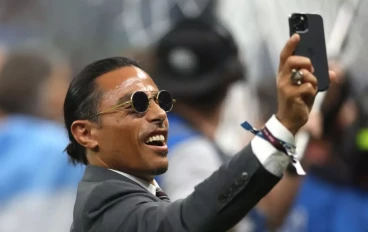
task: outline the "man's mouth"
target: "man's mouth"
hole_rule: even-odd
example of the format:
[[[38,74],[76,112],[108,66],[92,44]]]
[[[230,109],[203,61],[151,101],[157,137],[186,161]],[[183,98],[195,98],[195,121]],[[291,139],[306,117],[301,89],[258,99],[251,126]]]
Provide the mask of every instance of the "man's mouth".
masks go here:
[[[166,145],[165,142],[165,136],[161,134],[155,134],[157,135],[153,135],[148,138],[145,143],[148,145],[155,146],[162,146]]]
[[[168,151],[168,147],[166,143],[167,141],[167,137],[168,131],[165,129],[157,129],[148,134],[145,140],[145,145],[146,143],[147,147],[156,152],[159,152],[159,154],[164,154],[165,157]]]

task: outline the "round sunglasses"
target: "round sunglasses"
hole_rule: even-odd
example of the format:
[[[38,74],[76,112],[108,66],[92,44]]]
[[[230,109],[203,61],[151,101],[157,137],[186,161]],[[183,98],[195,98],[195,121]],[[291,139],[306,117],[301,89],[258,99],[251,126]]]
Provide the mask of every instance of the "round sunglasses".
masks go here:
[[[132,94],[129,101],[124,102],[117,105],[109,109],[100,112],[96,114],[91,116],[92,117],[102,114],[108,113],[113,111],[119,108],[123,108],[129,106],[131,106],[136,112],[141,113],[145,113],[148,109],[149,106],[152,99],[165,111],[167,112],[171,111],[175,102],[175,100],[168,91],[164,90],[161,90],[156,94],[152,96],[148,96],[146,92],[141,91],[137,91]]]
[[[131,100],[125,103],[127,104],[131,104],[132,108],[137,112],[142,113],[146,112],[149,106],[151,101],[149,100],[153,99],[164,111],[168,112],[172,110],[175,100],[168,91],[164,90],[160,91],[151,97],[148,96],[146,92],[141,91],[137,91],[132,94],[131,96]]]

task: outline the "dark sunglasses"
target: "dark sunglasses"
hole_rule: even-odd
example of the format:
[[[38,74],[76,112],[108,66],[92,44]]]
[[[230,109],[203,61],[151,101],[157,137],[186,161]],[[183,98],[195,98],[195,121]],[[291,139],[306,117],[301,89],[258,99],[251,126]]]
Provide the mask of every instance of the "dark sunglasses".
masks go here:
[[[151,101],[149,100],[153,99],[163,110],[167,112],[171,111],[175,102],[175,101],[169,92],[165,90],[161,90],[156,94],[150,97],[148,96],[146,92],[141,91],[137,91],[132,94],[129,101],[124,102],[117,105],[109,109],[100,112],[96,114],[91,116],[92,117],[102,114],[109,113],[119,108],[124,108],[128,106],[132,106],[132,107],[135,111],[139,113],[143,113],[146,112],[149,106]]]

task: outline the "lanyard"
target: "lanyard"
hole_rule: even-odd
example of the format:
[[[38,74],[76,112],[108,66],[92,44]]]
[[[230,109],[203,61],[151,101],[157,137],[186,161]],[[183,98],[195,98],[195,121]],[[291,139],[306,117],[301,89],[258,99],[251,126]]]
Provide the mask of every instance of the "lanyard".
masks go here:
[[[278,139],[272,135],[270,131],[265,126],[262,130],[258,130],[254,128],[246,121],[240,125],[242,126],[242,127],[248,131],[249,131],[255,135],[260,137],[265,140],[269,142],[278,150],[284,153],[288,156],[290,157],[291,163],[294,167],[298,175],[304,175],[306,174],[301,165],[299,161],[296,157],[296,149],[295,145],[286,142],[279,139]]]

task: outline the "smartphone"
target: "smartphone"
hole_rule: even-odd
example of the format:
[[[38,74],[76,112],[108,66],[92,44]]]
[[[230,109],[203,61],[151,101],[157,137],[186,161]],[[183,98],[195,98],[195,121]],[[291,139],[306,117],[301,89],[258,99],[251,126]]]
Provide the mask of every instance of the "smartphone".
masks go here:
[[[318,83],[318,91],[324,91],[328,89],[330,84],[328,63],[324,31],[323,19],[320,15],[316,14],[298,13],[294,13],[289,16],[289,25],[290,37],[297,32],[300,36],[300,41],[295,51],[294,50],[294,55],[308,57],[311,61],[314,68],[314,75],[316,76]]]

